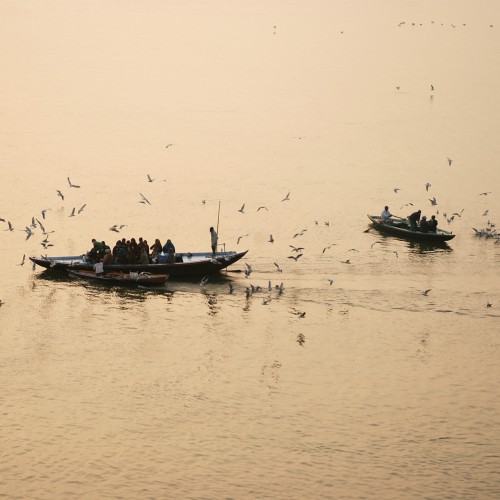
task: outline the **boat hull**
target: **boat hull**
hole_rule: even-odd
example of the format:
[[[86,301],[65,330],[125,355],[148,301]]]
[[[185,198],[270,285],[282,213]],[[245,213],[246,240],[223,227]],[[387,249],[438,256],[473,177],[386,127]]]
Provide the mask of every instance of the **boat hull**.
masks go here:
[[[164,285],[169,276],[165,274],[146,274],[144,273],[135,275],[132,273],[108,272],[101,275],[96,275],[94,271],[78,270],[70,270],[69,275],[73,277],[81,278],[86,280],[124,286],[134,286],[138,285],[147,287]]]
[[[374,228],[383,233],[407,239],[421,241],[429,243],[435,242],[437,243],[449,241],[456,236],[450,232],[439,229],[435,232],[431,232],[425,233],[411,230],[405,222],[404,220],[398,221],[393,221],[393,224],[384,222],[379,216],[368,215],[368,217],[371,221]]]
[[[145,272],[153,274],[168,274],[170,279],[172,278],[176,279],[202,277],[215,274],[233,264],[242,258],[248,251],[241,252],[229,252],[219,253],[213,258],[210,253],[189,253],[176,255],[177,262],[169,264],[165,263],[149,264],[145,265],[133,264],[113,264],[104,266],[104,272],[121,272],[125,273],[136,272]],[[93,263],[85,261],[85,256],[66,256],[62,257],[49,257],[43,258],[30,257],[30,260],[39,266],[44,268],[56,271],[65,271],[69,270],[82,271],[89,271],[93,270]]]

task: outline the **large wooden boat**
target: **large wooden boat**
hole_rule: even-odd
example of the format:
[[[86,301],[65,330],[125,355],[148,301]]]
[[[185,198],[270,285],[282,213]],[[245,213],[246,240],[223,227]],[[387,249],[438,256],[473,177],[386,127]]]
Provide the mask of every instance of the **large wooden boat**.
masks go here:
[[[69,270],[69,275],[73,277],[80,278],[91,281],[94,281],[116,285],[130,285],[134,286],[136,285],[148,287],[164,285],[169,276],[165,274],[155,274],[132,272],[126,273],[113,271],[100,274],[96,274],[95,271],[85,270]]]
[[[381,232],[403,238],[428,242],[444,242],[452,239],[456,236],[450,232],[438,228],[435,232],[423,232],[416,230],[412,230],[407,220],[401,218],[393,219],[388,222],[383,221],[380,216],[368,215],[368,217],[374,226],[371,226]]]
[[[175,257],[175,263],[154,263],[145,265],[133,264],[120,264],[116,263],[104,266],[104,272],[145,272],[153,274],[168,274],[170,278],[190,278],[201,277],[215,274],[233,264],[244,256],[248,251],[236,252],[231,251],[227,252],[218,252],[214,257],[210,252],[206,253],[178,253]],[[89,271],[93,270],[93,263],[88,261],[85,255],[78,256],[44,257],[30,257],[30,260],[43,268],[57,271],[78,270]]]

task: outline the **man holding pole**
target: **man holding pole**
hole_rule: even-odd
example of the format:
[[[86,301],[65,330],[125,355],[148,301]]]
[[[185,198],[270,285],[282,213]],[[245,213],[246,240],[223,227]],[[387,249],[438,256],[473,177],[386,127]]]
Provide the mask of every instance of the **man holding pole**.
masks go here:
[[[212,252],[213,256],[215,256],[217,247],[218,236],[217,233],[213,227],[210,227],[211,239],[211,244]]]

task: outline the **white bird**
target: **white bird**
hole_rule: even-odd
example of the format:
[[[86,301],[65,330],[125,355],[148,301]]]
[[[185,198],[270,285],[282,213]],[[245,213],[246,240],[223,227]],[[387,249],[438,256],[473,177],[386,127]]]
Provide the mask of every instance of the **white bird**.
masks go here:
[[[72,184],[69,177],[67,177],[67,178],[70,188],[81,188],[79,187],[81,186],[77,185]]]
[[[42,223],[37,219],[36,219],[39,226],[40,226],[40,230],[41,229],[43,234],[47,234],[45,233],[45,229]]]
[[[328,282],[330,286],[333,285],[334,281],[333,279],[328,279]]]
[[[238,211],[241,213],[244,213],[245,203],[244,203]]]
[[[27,227],[26,226],[25,232],[27,233],[26,240],[27,240],[32,236],[33,236],[34,233],[31,228]]]
[[[129,225],[125,224],[122,224],[117,228],[120,230]]]
[[[426,191],[430,190],[429,189],[430,186],[431,188],[431,185],[428,181],[425,185]]]
[[[277,272],[281,273],[283,272],[279,265],[275,262],[274,263],[275,267],[276,265],[277,271]]]
[[[395,188],[393,189],[395,193],[399,193],[397,192],[401,189],[399,188]]]
[[[301,253],[300,253],[296,256],[289,256],[286,258],[293,259],[296,261],[302,256],[304,255]]]
[[[288,192],[286,196],[284,196],[286,197],[282,199],[281,202],[288,201],[289,201],[290,192]]]
[[[76,209],[74,206],[71,213],[69,216],[70,217],[74,217],[75,215]]]
[[[436,206],[437,205],[437,201],[435,197],[432,198],[434,199],[429,199],[430,202],[432,206]]]
[[[154,181],[156,179],[152,179],[149,174],[147,174],[148,182],[150,182],[150,183]]]
[[[251,274],[253,271],[253,270],[250,264],[246,263],[245,262],[246,268],[245,273],[245,277],[248,278]]]
[[[306,314],[306,312],[298,312],[297,314],[299,318],[304,318]]]
[[[83,211],[86,206],[86,204],[83,205],[79,208],[78,213],[79,214]]]
[[[295,247],[292,245],[290,245],[288,246],[292,248],[292,251],[297,252],[301,252],[299,251],[306,249],[303,247]]]
[[[274,243],[274,240],[272,234],[271,234],[268,241],[270,243]]]
[[[59,196],[61,197],[64,202],[64,196],[63,194],[60,190],[56,190],[56,191],[58,195]]]
[[[490,192],[483,192],[478,195],[480,196],[485,196],[492,193]]]
[[[428,296],[428,294],[431,290],[432,289],[428,289],[423,291],[420,293],[424,296]]]
[[[151,205],[150,201],[141,193],[139,193],[142,199],[142,200],[138,202],[142,203]]]
[[[209,278],[210,277],[206,276],[204,277],[203,277],[200,283],[201,288],[202,287],[206,285],[209,280]]]
[[[119,232],[119,228],[118,230],[117,225],[114,225],[109,228],[110,231]]]

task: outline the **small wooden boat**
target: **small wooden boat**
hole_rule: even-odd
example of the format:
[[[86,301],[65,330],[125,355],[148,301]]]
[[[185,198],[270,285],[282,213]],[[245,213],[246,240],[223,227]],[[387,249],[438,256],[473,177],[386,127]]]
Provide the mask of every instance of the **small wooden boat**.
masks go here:
[[[145,272],[153,274],[168,274],[170,278],[180,279],[189,278],[200,278],[206,276],[215,274],[226,268],[240,259],[247,253],[247,251],[237,252],[231,251],[218,252],[214,257],[211,253],[176,253],[175,258],[175,263],[167,263],[162,261],[145,265],[135,264],[123,264],[115,263],[104,266],[104,272]],[[77,256],[43,257],[30,257],[30,260],[36,264],[46,269],[57,271],[80,270],[92,271],[94,263],[88,261],[85,255]]]
[[[407,239],[423,241],[428,243],[449,241],[456,236],[452,233],[438,228],[435,232],[424,232],[412,230],[407,219],[399,218],[391,220],[387,222],[382,220],[380,216],[368,215],[368,217],[373,224],[373,228],[381,232]]]
[[[69,273],[70,276],[98,282],[121,285],[157,286],[165,284],[166,280],[168,279],[168,275],[164,274],[155,274],[132,272],[127,273],[117,272],[106,272],[102,274],[96,274],[95,271],[83,270],[70,270]]]

